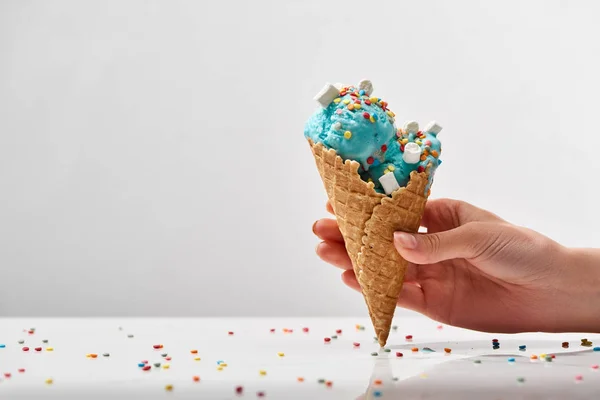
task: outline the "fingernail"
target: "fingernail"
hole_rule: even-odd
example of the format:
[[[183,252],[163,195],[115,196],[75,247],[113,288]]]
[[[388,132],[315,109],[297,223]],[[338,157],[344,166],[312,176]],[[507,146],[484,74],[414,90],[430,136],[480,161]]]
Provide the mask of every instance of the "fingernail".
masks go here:
[[[315,249],[315,253],[317,253],[318,255],[320,245],[323,243],[321,242],[320,242],[316,245]]]
[[[394,235],[394,240],[397,245],[403,248],[410,249],[415,249],[417,246],[417,242],[416,238],[412,235],[404,232],[395,232]]]
[[[312,232],[316,234],[315,229],[316,226],[318,222],[318,220],[314,222],[312,226]]]

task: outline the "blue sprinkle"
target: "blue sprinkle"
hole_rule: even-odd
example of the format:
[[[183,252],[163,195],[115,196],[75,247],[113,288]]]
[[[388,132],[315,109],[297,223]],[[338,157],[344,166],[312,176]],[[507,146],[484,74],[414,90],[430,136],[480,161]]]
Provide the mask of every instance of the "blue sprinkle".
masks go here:
[[[515,358],[511,357],[512,358],[508,358],[508,362],[515,362]]]
[[[140,368],[145,366],[147,364],[142,363],[138,363],[138,367],[140,367]]]
[[[0,348],[5,348],[6,347],[5,344],[0,344]]]
[[[442,161],[441,159],[438,159],[438,166],[441,165]]]
[[[526,345],[520,345],[519,348],[519,350],[525,350],[526,349]]]
[[[374,397],[381,397],[382,393],[380,391],[377,391],[373,392]]]
[[[595,347],[594,346],[593,351],[600,352],[600,347]],[[3,347],[1,344],[0,347]]]
[[[373,163],[373,166],[377,166],[380,165],[380,161],[377,159],[375,159]]]
[[[376,114],[372,114],[373,119],[376,121],[378,120],[378,118]]]
[[[421,350],[424,352],[435,352],[434,350],[428,347],[425,347]]]
[[[359,93],[360,95],[364,95],[365,93],[365,91],[364,90],[360,90]]]
[[[221,365],[219,364],[224,363],[224,361],[222,360],[218,360],[217,363],[217,365]]]

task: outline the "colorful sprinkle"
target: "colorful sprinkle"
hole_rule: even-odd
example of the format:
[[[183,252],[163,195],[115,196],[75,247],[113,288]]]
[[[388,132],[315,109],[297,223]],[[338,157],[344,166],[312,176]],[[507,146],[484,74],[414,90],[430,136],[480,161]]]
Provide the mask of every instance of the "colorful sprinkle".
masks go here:
[[[377,352],[373,352],[372,351],[371,356],[378,356],[378,353]]]
[[[483,362],[480,360],[474,360],[474,363],[476,364],[480,364]]]
[[[132,338],[135,336],[132,334],[128,334],[127,336],[128,338]]]
[[[562,345],[563,348],[569,348],[569,342],[563,342]]]
[[[326,381],[325,384],[327,387],[332,387],[333,382],[331,381]]]
[[[325,383],[325,379],[320,378],[322,379],[318,379],[318,383],[321,384]]]
[[[302,377],[298,377],[297,380],[299,382],[304,382],[305,379]]]
[[[546,356],[545,359],[545,361],[549,362],[553,362],[552,361],[553,358],[550,356]]]
[[[519,345],[519,350],[523,351],[526,350],[526,345]]]
[[[332,339],[336,339],[339,337],[336,335],[332,335],[331,337]]]
[[[308,333],[309,332],[309,328],[308,327],[305,327],[301,330],[305,333]],[[350,135],[351,137],[351,132]],[[347,132],[349,132],[348,130]]]
[[[600,352],[600,347],[595,347],[594,346],[593,351],[598,352]]]
[[[348,99],[344,99],[343,102],[346,106],[347,105],[350,103],[350,100]]]
[[[153,346],[154,349],[159,349],[163,347],[162,345],[158,344],[154,345]]]
[[[170,364],[165,364],[161,367],[164,369],[169,369],[170,368]]]
[[[18,342],[19,344],[23,344],[24,342],[24,340],[19,340]]]
[[[6,378],[10,378],[11,377],[11,373],[4,373],[4,375]]]
[[[138,363],[138,367],[142,368],[143,367],[145,366],[145,363]]]
[[[399,352],[396,352],[396,357],[403,357],[403,353]]]
[[[512,358],[508,358],[508,362],[515,362],[515,358],[511,357]]]
[[[331,338],[327,337],[325,337],[324,340],[325,343],[329,343],[331,340]]]
[[[234,335],[234,332],[233,331],[229,331],[228,334],[229,336]]]
[[[173,386],[172,384],[168,384],[165,386],[165,390],[167,391],[171,391],[173,390]]]
[[[200,381],[200,377],[198,376],[193,376],[193,378],[192,378],[194,382],[198,382]]]
[[[418,350],[418,347],[414,347],[410,350],[413,352],[418,352],[419,348]]]
[[[538,356],[534,354],[530,356],[530,359],[533,360],[537,360],[538,358]]]
[[[7,346],[4,344],[0,344],[0,348],[4,348]]]
[[[389,353],[390,351],[391,353],[391,349],[387,348],[385,348],[384,351],[385,352]]]
[[[153,364],[155,366],[153,367],[160,368],[161,364],[162,363],[158,362]]]
[[[171,361],[172,357],[168,356],[169,357],[165,357],[166,362],[167,361]]]
[[[284,357],[286,355],[282,352],[279,352],[276,354],[280,357]]]
[[[257,392],[257,397],[265,397],[265,392],[261,391]]]
[[[198,350],[194,349],[190,351],[192,355],[193,354],[197,354],[198,352]]]
[[[111,355],[108,353],[103,353],[103,357],[108,357]]]
[[[382,384],[382,380],[378,379],[377,379],[373,381],[374,385],[380,385]]]
[[[25,371],[25,369],[23,368],[21,368],[19,369],[18,370],[19,373],[24,373]]]
[[[591,366],[592,369],[597,370],[599,369],[599,365],[595,364]]]
[[[354,110],[355,106],[354,104],[348,104],[347,107],[349,111],[350,109],[350,111]]]
[[[381,391],[374,391],[373,393],[374,397],[381,397],[382,393]]]
[[[370,114],[368,112],[364,112],[363,115],[364,118],[366,119],[370,119]]]
[[[498,339],[492,339],[493,344],[494,343],[498,343]]]
[[[519,383],[523,383],[525,382],[525,378],[523,377],[518,377],[517,380]]]
[[[360,347],[360,343],[358,342],[354,342],[353,345],[355,347]]]
[[[45,383],[49,385],[53,384],[53,379],[51,378],[49,378],[45,380]]]
[[[583,376],[581,375],[576,375],[575,378],[576,381],[581,381],[583,380]]]
[[[271,328],[270,331],[270,333],[275,333],[275,329],[273,328]]]
[[[413,338],[413,336],[411,335],[406,335],[405,338],[407,340],[412,340]]]
[[[451,353],[452,350],[449,348],[444,348],[445,353],[449,353],[447,354]]]
[[[24,347],[23,346],[22,351],[28,352],[26,351],[29,351],[29,347]]]
[[[168,354],[166,353],[162,353],[161,355],[164,359],[165,356],[166,358]]]
[[[261,376],[264,376],[268,373],[264,370],[260,370],[259,373]]]
[[[151,368],[151,366],[149,365],[144,365],[142,368],[143,371],[149,371]]]
[[[201,358],[199,357],[194,357],[194,361],[201,361]]]
[[[342,329],[337,329],[336,332],[338,334],[342,334]]]
[[[238,386],[235,388],[235,392],[238,394],[242,394],[243,392],[243,388],[242,386]]]

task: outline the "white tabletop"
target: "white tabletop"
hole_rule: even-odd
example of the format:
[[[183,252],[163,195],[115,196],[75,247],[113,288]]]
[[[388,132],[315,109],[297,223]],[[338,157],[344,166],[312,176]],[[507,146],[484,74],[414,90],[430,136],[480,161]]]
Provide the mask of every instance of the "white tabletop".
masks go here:
[[[242,397],[254,398],[262,391],[265,398],[325,399],[394,398],[462,399],[595,398],[600,391],[600,371],[592,367],[600,362],[600,352],[593,349],[600,344],[600,335],[566,334],[545,334],[493,335],[452,328],[421,317],[408,317],[395,320],[398,329],[391,333],[388,345],[390,352],[382,351],[373,339],[373,332],[368,319],[269,319],[259,318],[211,319],[207,318],[173,319],[0,319],[0,399],[47,398],[73,399],[94,398],[133,398],[143,394],[145,399],[180,399],[187,398],[228,399],[239,398],[235,388],[242,387]],[[553,361],[531,360],[530,355],[555,354]],[[593,342],[592,348],[580,346],[582,336]],[[151,370],[143,371],[137,363],[148,360]],[[334,336],[339,328],[343,332],[326,344],[324,338]],[[492,339],[499,339],[500,349],[492,349]],[[227,363],[226,367],[217,368],[219,360]],[[562,348],[563,341],[569,341],[569,348]],[[519,345],[527,345],[525,352],[518,349]],[[365,326],[364,330],[356,329],[357,324]],[[451,348],[451,354],[445,353],[444,348]],[[193,380],[194,375],[200,377],[199,383]],[[413,334],[412,342],[404,337]],[[331,384],[318,383],[321,378]],[[428,346],[433,352],[422,351]],[[161,362],[159,369],[152,364]],[[33,335],[27,331],[35,327]]]

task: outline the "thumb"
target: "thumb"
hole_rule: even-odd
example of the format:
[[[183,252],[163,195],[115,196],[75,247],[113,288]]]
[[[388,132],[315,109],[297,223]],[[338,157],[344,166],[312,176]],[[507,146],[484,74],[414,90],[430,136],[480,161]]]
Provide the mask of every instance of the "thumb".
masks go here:
[[[417,264],[430,264],[446,260],[460,258],[470,259],[478,257],[488,247],[486,244],[494,241],[497,236],[488,229],[483,229],[476,224],[468,223],[457,228],[446,231],[428,234],[412,234],[404,232],[394,232],[394,246],[403,258],[410,262]]]

